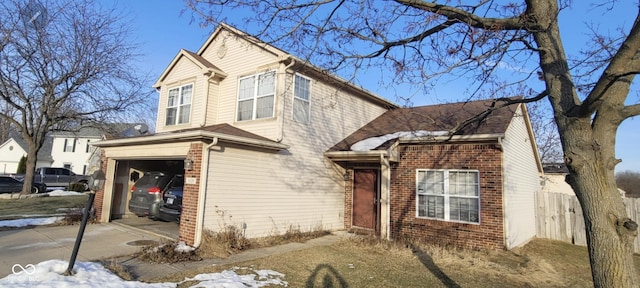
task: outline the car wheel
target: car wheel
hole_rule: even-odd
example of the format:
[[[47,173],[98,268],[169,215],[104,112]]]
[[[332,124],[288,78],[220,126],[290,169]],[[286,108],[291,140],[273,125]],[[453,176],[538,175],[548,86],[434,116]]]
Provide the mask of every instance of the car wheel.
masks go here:
[[[84,191],[89,191],[90,189],[88,182],[80,182],[83,186]]]
[[[39,188],[34,186],[35,187],[32,187],[31,191],[33,194],[37,194],[41,192],[40,191]]]

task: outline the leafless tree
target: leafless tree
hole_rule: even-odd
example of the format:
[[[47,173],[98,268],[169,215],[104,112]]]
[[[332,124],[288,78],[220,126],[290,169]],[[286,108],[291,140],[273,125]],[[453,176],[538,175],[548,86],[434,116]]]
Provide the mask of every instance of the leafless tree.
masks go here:
[[[88,123],[100,123],[120,120],[128,112],[134,113],[152,91],[142,86],[145,82],[130,64],[136,57],[135,46],[128,36],[130,28],[116,8],[105,9],[91,0],[11,0],[0,3],[0,82],[0,103],[10,108],[15,114],[0,113],[0,118],[11,123],[18,131],[28,145],[26,172],[22,193],[29,193],[36,162],[36,156],[43,144],[48,132],[82,126]]]
[[[613,32],[607,35],[599,33],[596,24],[587,27],[593,38],[577,58],[569,58],[565,51],[558,18],[572,2],[560,0],[490,1],[444,1],[410,0],[380,1],[283,0],[275,1],[247,0],[186,0],[187,5],[202,22],[214,24],[225,20],[226,15],[248,14],[249,18],[231,22],[260,38],[292,52],[338,75],[354,74],[375,67],[383,76],[383,83],[390,84],[403,82],[422,86],[428,91],[443,76],[469,80],[469,98],[478,96],[480,88],[490,84],[495,89],[524,85],[532,87],[520,102],[528,103],[544,99],[548,100],[561,142],[564,161],[570,170],[567,180],[576,193],[584,212],[594,285],[598,287],[639,287],[640,281],[633,264],[633,242],[637,235],[637,224],[628,216],[616,188],[614,168],[621,161],[615,158],[615,143],[617,127],[626,119],[640,114],[640,103],[627,100],[632,82],[640,71],[640,22],[636,19],[608,18],[609,23],[627,20],[633,23],[630,28]],[[601,0],[592,8],[604,11],[622,3],[614,0]],[[514,71],[507,78],[500,70]]]
[[[625,191],[627,197],[631,197],[640,198],[640,172],[626,170],[621,172],[616,173],[616,182],[619,188]]]

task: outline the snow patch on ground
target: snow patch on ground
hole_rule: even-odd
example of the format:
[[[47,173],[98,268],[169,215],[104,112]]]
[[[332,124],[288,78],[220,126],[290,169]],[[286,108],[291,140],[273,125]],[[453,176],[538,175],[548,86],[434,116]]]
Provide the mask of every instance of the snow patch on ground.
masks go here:
[[[46,218],[31,218],[11,220],[4,220],[0,221],[0,227],[19,227],[32,226],[47,225],[52,224],[64,217],[48,217]]]
[[[256,270],[245,268],[236,268],[218,273],[199,274],[192,278],[187,278],[183,281],[175,283],[170,282],[160,283],[147,283],[136,281],[126,281],[120,278],[98,263],[88,262],[76,262],[73,276],[62,276],[68,266],[68,262],[60,260],[46,260],[35,265],[13,266],[13,274],[0,279],[0,287],[101,287],[175,287],[187,281],[200,281],[191,287],[263,287],[269,285],[289,286],[287,282],[283,280],[284,274],[270,270]],[[239,275],[234,271],[238,269],[247,270],[255,274]]]
[[[181,241],[179,242],[178,242],[174,250],[177,252],[186,253],[190,252],[195,250],[195,248],[188,245],[185,242]]]
[[[72,196],[81,195],[85,195],[85,193],[70,191],[59,190],[56,190],[46,193],[50,196]]]

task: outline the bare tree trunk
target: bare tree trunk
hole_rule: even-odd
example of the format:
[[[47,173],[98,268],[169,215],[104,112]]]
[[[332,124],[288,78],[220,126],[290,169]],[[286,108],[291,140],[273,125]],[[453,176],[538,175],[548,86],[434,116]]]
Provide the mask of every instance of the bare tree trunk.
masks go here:
[[[612,126],[607,132],[597,134],[591,130],[591,119],[581,119],[572,123],[564,128],[564,141],[565,159],[570,171],[567,181],[575,191],[582,208],[585,222],[590,261],[593,280],[596,287],[636,287],[640,280],[636,274],[633,257],[633,242],[637,236],[637,224],[629,219],[620,194],[615,183],[614,171],[615,163],[614,158],[615,136],[616,126]],[[584,135],[592,135],[591,141],[585,141]]]
[[[27,142],[29,147],[27,155],[26,164],[26,170],[23,181],[23,188],[20,194],[25,195],[31,194],[31,189],[34,178],[35,171],[37,159],[37,152],[40,148],[36,149],[36,143],[32,143],[35,141],[29,139],[25,139]]]

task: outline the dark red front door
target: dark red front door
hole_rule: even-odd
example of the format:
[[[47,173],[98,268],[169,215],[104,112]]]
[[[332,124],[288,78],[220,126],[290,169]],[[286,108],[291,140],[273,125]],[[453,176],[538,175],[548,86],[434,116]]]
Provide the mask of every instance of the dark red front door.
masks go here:
[[[370,169],[358,169],[354,171],[354,181],[353,204],[353,226],[370,229],[376,229],[377,219],[377,171]]]

